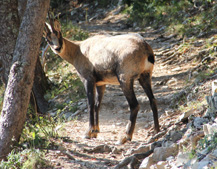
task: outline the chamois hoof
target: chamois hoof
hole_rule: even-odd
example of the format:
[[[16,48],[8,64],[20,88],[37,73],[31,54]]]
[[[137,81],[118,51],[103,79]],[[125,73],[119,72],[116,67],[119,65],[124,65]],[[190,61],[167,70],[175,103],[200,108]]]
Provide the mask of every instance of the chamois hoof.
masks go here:
[[[119,139],[120,140],[116,142],[116,145],[120,145],[126,143],[127,141],[131,141],[132,138],[129,136],[127,135],[122,137]]]
[[[97,132],[94,131],[96,130],[90,130],[86,132],[84,138],[86,139],[97,138]]]
[[[100,131],[99,126],[96,126],[94,131],[95,133],[99,133]]]

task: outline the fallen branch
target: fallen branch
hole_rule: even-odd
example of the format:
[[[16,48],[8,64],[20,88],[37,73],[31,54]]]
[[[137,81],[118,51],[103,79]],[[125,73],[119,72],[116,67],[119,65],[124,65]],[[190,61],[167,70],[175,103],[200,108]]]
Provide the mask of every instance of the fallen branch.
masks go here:
[[[165,130],[163,131],[158,133],[153,137],[150,139],[149,139],[148,143],[150,143],[158,139],[167,133],[167,130]]]
[[[70,151],[65,148],[66,147],[60,146],[58,148],[62,154],[66,155],[69,159],[74,160],[76,159],[71,155]]]
[[[77,111],[70,116],[72,119],[72,117],[76,116],[82,112],[82,111],[79,110]]]
[[[152,154],[154,150],[154,149],[147,151],[146,153],[136,154],[133,155],[128,157],[123,160],[117,165],[116,164],[115,169],[119,169],[123,167],[128,165],[129,163],[131,167],[132,168],[136,168],[134,167],[138,165],[142,162],[140,160],[145,158]]]
[[[93,148],[89,149],[84,149],[84,152],[93,153],[101,153],[108,152],[112,152],[112,148],[107,145],[100,145]]]

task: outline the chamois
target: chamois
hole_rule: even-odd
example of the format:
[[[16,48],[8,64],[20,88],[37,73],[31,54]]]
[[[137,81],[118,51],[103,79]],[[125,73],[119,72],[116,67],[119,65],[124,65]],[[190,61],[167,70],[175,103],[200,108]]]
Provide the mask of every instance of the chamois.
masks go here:
[[[99,131],[99,109],[104,93],[107,84],[116,85],[120,85],[121,88],[128,102],[130,109],[130,119],[126,129],[126,134],[122,137],[120,139],[119,143],[122,144],[129,140],[131,140],[135,126],[138,110],[139,112],[139,105],[134,92],[133,85],[135,80],[138,80],[147,95],[148,96],[153,113],[155,127],[155,131],[159,133],[159,127],[157,105],[151,87],[151,78],[155,60],[154,54],[152,49],[139,34],[131,34],[111,36],[109,35],[97,35],[89,38],[83,41],[71,41],[63,37],[61,33],[61,27],[59,21],[50,19],[50,24],[45,23],[45,27],[44,36],[53,51],[63,59],[67,61],[75,67],[80,78],[84,85],[88,100],[89,122],[89,128],[85,134],[85,138],[96,138]]]

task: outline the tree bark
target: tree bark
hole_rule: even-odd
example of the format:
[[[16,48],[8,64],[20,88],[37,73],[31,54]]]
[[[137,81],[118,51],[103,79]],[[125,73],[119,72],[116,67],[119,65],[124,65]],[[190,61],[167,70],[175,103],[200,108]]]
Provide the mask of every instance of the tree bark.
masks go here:
[[[1,78],[4,84],[7,84],[8,78],[9,73],[13,56],[14,49],[16,42],[17,37],[18,35],[20,22],[18,14],[18,5],[17,0],[3,1],[5,0],[1,1],[0,2],[0,17],[1,19],[0,26],[0,72]]]
[[[0,1],[0,18],[2,18],[0,33],[0,46],[1,46],[0,51],[0,74],[2,81],[6,87],[7,83],[13,55],[13,53],[16,41],[18,34],[20,23],[22,20],[26,8],[27,2],[27,0],[13,0],[11,1]],[[36,66],[35,76],[31,98],[31,100],[30,104],[37,107],[37,112],[43,113],[44,114],[47,110],[49,106],[47,101],[44,98],[46,91],[49,87],[48,82],[48,80],[43,71],[43,69],[41,66],[39,58],[38,59]],[[0,81],[0,85],[2,85],[1,80]]]
[[[37,109],[36,111],[40,113],[45,114],[49,106],[47,100],[44,99],[44,95],[46,94],[47,89],[49,89],[48,79],[45,74],[42,67],[39,57],[37,57],[37,60],[35,70],[34,82],[33,86],[32,91],[30,102],[32,106],[36,107]]]
[[[5,94],[0,120],[0,159],[4,159],[11,150],[14,143],[19,141],[19,140],[23,127],[26,118],[26,114],[30,97],[30,93],[32,88],[33,83],[35,66],[37,57],[39,52],[40,43],[44,26],[46,16],[49,6],[49,0],[28,0],[26,10],[23,17],[15,47],[12,64],[8,80],[8,84],[6,89]]]
[[[48,79],[45,74],[43,69],[38,55],[36,64],[34,81],[32,91],[30,98],[30,102],[31,106],[35,108],[36,106],[36,113],[38,112],[44,114],[47,110],[49,106],[48,101],[44,99],[44,95],[46,94],[47,89],[49,89]],[[27,0],[18,0],[18,12],[20,20],[22,20],[25,10],[26,10]]]

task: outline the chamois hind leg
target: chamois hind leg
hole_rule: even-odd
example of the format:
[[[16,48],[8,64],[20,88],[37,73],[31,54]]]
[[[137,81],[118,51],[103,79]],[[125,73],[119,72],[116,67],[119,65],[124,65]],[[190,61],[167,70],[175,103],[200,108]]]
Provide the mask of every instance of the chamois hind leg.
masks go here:
[[[125,81],[119,80],[122,90],[128,102],[130,109],[131,113],[130,114],[130,119],[127,125],[126,130],[126,135],[120,138],[119,142],[117,143],[121,144],[124,144],[127,140],[131,141],[135,126],[136,122],[137,114],[139,110],[139,104],[137,100],[134,92],[133,87],[134,80],[133,79],[129,79],[131,80]]]
[[[98,86],[96,87],[96,91],[95,106],[95,132],[98,133],[100,131],[99,126],[99,111],[102,99],[104,94],[105,88],[106,86],[104,85],[102,86]]]
[[[94,113],[95,97],[95,90],[96,88],[95,81],[89,80],[90,81],[86,80],[82,83],[84,83],[85,88],[88,100],[88,104],[89,120],[89,128],[85,134],[85,138],[92,138],[97,136],[95,132],[94,117]]]
[[[153,94],[151,86],[151,78],[150,73],[146,72],[145,72],[141,74],[139,80],[140,85],[142,86],[149,99],[151,108],[152,108],[154,120],[155,128],[155,132],[159,132],[160,130],[159,128],[158,113],[157,107],[156,100]]]

